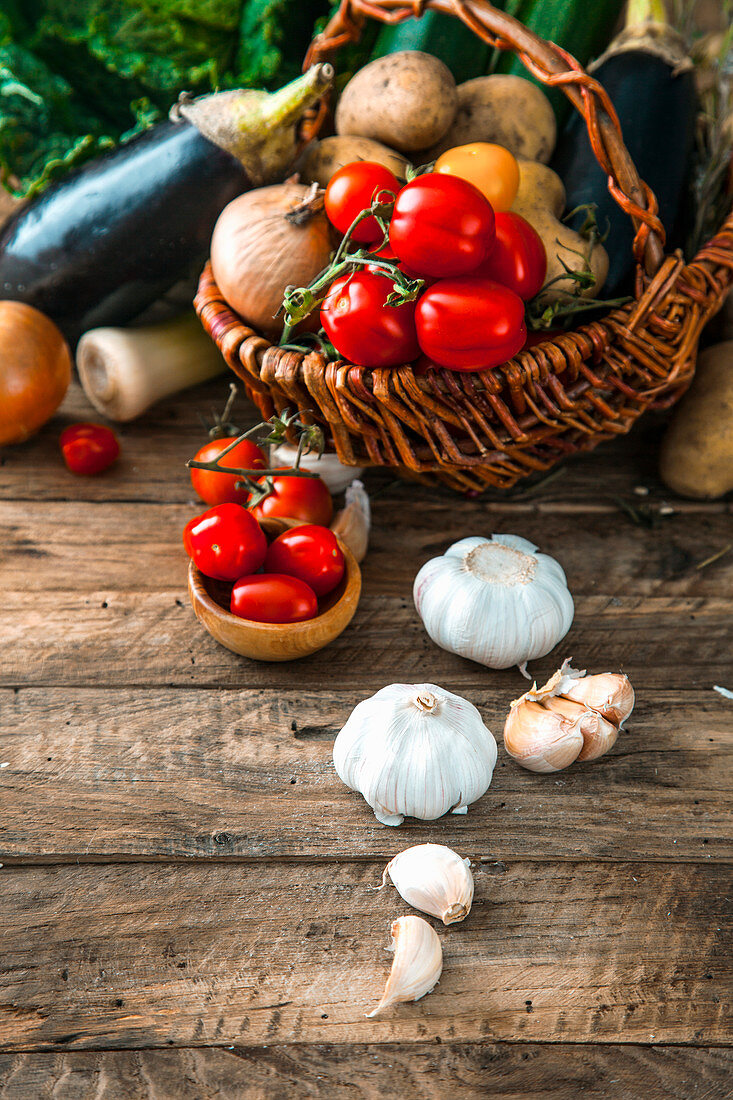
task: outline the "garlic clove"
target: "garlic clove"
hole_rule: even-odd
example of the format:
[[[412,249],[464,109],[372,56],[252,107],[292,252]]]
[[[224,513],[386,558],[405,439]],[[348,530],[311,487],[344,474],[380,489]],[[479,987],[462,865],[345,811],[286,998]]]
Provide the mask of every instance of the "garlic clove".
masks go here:
[[[470,867],[470,861],[459,856],[456,852],[444,845],[427,843],[409,848],[400,853],[389,862],[383,873],[383,886],[388,875],[401,897],[410,905],[441,920],[446,925],[464,920],[470,911],[474,892],[474,882]]]
[[[576,758],[578,762],[597,759],[612,747],[618,736],[619,728],[605,719],[602,715],[583,704],[564,697],[551,697],[544,700],[544,707],[565,716],[569,721],[576,721],[583,737],[583,747]]]
[[[567,697],[585,705],[600,714],[611,723],[620,727],[632,712],[635,701],[634,691],[627,677],[623,674],[603,673],[584,677],[566,686],[562,693]]]
[[[341,463],[336,454],[327,451],[320,455],[315,451],[306,452],[301,455],[300,464],[302,468],[319,475],[333,495],[342,492],[364,473],[364,468],[357,466],[347,466]],[[296,460],[298,448],[287,444],[270,446],[270,462],[272,467],[285,466],[292,467]]]
[[[539,703],[520,699],[512,704],[504,729],[504,741],[507,752],[523,767],[534,772],[547,774],[561,770],[569,765],[578,757],[584,746],[584,738],[576,717],[570,718]]]
[[[371,521],[371,511],[369,498],[362,482],[356,478],[346,489],[344,508],[339,511],[331,525],[331,530],[349,547],[357,562],[361,562],[367,554]]]
[[[391,1005],[400,1002],[418,1000],[431,991],[437,983],[442,973],[442,948],[435,930],[421,917],[411,915],[398,918],[391,924],[392,945],[388,950],[394,950],[394,959],[382,998],[376,1008],[367,1014],[367,1018],[372,1018]]]

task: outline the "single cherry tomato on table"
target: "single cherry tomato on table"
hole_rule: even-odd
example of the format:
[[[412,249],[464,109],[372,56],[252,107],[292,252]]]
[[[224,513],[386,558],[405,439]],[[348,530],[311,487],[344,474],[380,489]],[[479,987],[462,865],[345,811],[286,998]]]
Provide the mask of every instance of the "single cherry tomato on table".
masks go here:
[[[526,335],[524,303],[514,292],[488,279],[469,277],[439,280],[420,297],[416,311],[416,324],[421,350],[436,364],[456,370],[481,370],[496,366],[511,358],[524,346]]]
[[[318,612],[317,598],[312,589],[303,581],[293,576],[269,573],[243,576],[233,585],[230,607],[231,612],[239,617],[265,623],[292,623],[314,618]]]
[[[95,475],[107,469],[119,456],[120,448],[118,440],[114,432],[107,426],[90,423],[79,423],[67,427],[61,434],[59,443],[66,466],[73,474],[85,476]]]
[[[356,161],[344,165],[335,172],[328,183],[324,200],[327,216],[336,229],[345,234],[359,214],[370,207],[380,192],[391,192],[394,196],[399,192],[400,185],[395,175],[387,168],[379,163],[367,161]],[[381,240],[383,233],[375,217],[368,217],[358,224],[351,237],[354,242],[367,243]]]
[[[268,573],[285,574],[299,578],[308,584],[319,597],[330,593],[341,581],[345,568],[345,560],[336,537],[329,528],[316,525],[303,525],[291,529],[281,534],[269,545],[265,561],[265,568]]]
[[[286,517],[299,520],[303,523],[328,526],[334,513],[331,495],[324,481],[319,477],[301,477],[277,473],[269,476],[273,486],[273,491],[250,510],[252,515],[257,519]]]
[[[204,502],[212,506],[224,503],[246,504],[250,493],[246,489],[234,488],[241,478],[236,475],[191,468],[190,472],[193,489]],[[250,440],[244,439],[222,459],[222,465],[245,469],[265,469],[267,465],[266,457],[261,449]],[[195,457],[195,461],[208,462],[217,459],[219,455],[236,437],[213,439],[200,448]]]
[[[415,178],[402,189],[397,197],[390,225],[389,242],[399,260],[418,276],[449,277],[467,274],[473,270],[489,255],[494,243],[494,215],[491,205],[476,187],[455,175],[428,173]]]
[[[387,305],[387,299],[393,292],[393,284],[389,279],[366,270],[343,276],[333,282],[321,307],[321,321],[329,339],[340,355],[358,365],[374,368],[401,365],[414,359],[419,352],[415,329],[415,302],[408,302],[398,305]]]
[[[510,211],[496,214],[496,244],[489,257],[480,266],[474,274],[489,278],[512,290],[525,301],[535,296],[543,286],[547,269],[547,259],[543,242],[530,223],[519,215]]]
[[[444,173],[467,180],[477,188],[490,203],[495,212],[509,211],[518,192],[520,173],[518,162],[511,152],[502,146],[493,143],[475,142],[447,150],[435,162],[434,171],[440,174]]]
[[[183,537],[184,547],[198,569],[208,577],[224,581],[233,581],[246,574],[253,573],[263,565],[267,549],[266,538],[253,515],[239,504],[226,503],[215,506],[194,518],[184,528]]]

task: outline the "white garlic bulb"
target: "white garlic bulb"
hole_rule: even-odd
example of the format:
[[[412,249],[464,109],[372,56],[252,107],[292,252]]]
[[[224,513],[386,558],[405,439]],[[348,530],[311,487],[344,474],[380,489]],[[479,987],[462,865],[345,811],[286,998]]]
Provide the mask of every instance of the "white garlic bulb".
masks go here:
[[[564,572],[558,562],[547,555],[538,553],[534,544],[518,536],[495,534],[490,539],[479,537],[464,538],[451,546],[443,556],[432,559],[422,566],[415,579],[413,591],[415,606],[431,639],[442,648],[496,669],[502,669],[544,656],[564,637],[572,624],[574,609]]]
[[[615,744],[621,726],[634,707],[634,692],[626,676],[618,674],[603,674],[586,676],[584,672],[571,668],[568,660],[541,688],[535,686],[512,704],[503,730],[506,751],[525,768],[534,772],[549,773],[563,769],[575,761],[592,761],[606,753]]]
[[[319,475],[333,494],[341,493],[357,478],[361,477],[364,471],[363,467],[343,465],[335,453],[325,452],[320,455],[315,451],[306,451],[301,455],[300,466],[304,469]],[[297,448],[288,444],[271,445],[270,452],[270,462],[272,467],[293,467],[297,454]]]
[[[387,825],[400,825],[406,815],[432,821],[448,812],[466,813],[468,805],[484,794],[490,784],[497,755],[496,740],[484,724],[476,707],[467,700],[433,684],[392,684],[358,704],[335,739],[333,755],[336,771],[346,785],[362,794],[380,822]]]
[[[464,919],[470,911],[474,892],[474,882],[469,860],[461,857],[453,850],[443,845],[428,843],[409,847],[393,858],[384,870],[382,883],[384,887],[388,875],[400,895],[408,904],[441,920],[446,926]]]
[[[388,950],[394,951],[394,959],[382,998],[376,1008],[367,1014],[368,1019],[375,1016],[394,1003],[417,1000],[432,991],[442,974],[442,948],[435,930],[422,918],[412,915],[400,917],[391,924],[392,943]]]

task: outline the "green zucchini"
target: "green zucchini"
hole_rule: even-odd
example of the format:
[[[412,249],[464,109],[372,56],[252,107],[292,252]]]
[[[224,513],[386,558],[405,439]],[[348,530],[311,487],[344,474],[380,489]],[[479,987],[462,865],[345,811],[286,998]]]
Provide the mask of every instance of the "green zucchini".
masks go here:
[[[417,50],[431,54],[444,62],[452,73],[457,83],[486,74],[492,49],[483,42],[463,23],[456,17],[427,9],[420,18],[410,18],[398,24],[382,26],[372,53],[372,59],[404,50]],[[503,3],[495,3],[495,7],[503,7]]]
[[[609,42],[624,6],[624,0],[505,0],[502,8],[541,38],[561,47],[573,56],[584,66],[601,53]],[[539,84],[527,71],[516,55],[509,51],[493,51],[490,68],[492,72],[512,74],[530,78]],[[555,111],[559,124],[563,122],[572,109],[565,95],[559,90],[545,88]]]

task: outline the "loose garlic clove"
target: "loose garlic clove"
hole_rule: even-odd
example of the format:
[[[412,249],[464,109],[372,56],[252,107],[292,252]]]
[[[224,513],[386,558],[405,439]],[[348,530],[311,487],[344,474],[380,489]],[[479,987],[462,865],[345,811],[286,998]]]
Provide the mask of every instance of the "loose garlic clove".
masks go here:
[[[596,711],[611,723],[619,727],[630,715],[634,707],[635,697],[634,691],[627,677],[622,674],[604,673],[584,677],[576,680],[563,691],[564,695]]]
[[[300,456],[300,468],[317,474],[325,483],[333,495],[342,492],[363,473],[364,468],[357,466],[347,466],[341,463],[336,454],[329,452],[325,452],[319,455],[316,451],[307,451]],[[289,444],[271,445],[270,452],[271,467],[293,467],[299,449]]]
[[[584,738],[576,717],[570,718],[539,703],[522,699],[513,703],[504,727],[504,741],[507,752],[523,767],[534,772],[547,774],[561,770],[577,759],[584,746]]]
[[[453,850],[443,845],[427,843],[408,848],[393,858],[384,870],[382,883],[384,887],[388,875],[402,898],[410,905],[440,919],[446,926],[464,920],[470,911],[474,892],[474,882],[469,860],[462,858]]]
[[[583,737],[583,748],[576,758],[578,762],[596,759],[604,754],[615,744],[619,730],[599,713],[591,709],[586,705],[564,697],[549,697],[544,702],[544,706],[548,709],[565,716],[568,720],[577,722]]]
[[[369,498],[362,482],[357,479],[347,487],[345,495],[345,507],[338,512],[331,525],[331,530],[349,547],[357,562],[361,562],[367,554],[371,522],[371,511]]]
[[[432,926],[420,917],[412,915],[398,918],[391,925],[392,944],[388,950],[394,951],[394,959],[382,998],[376,1008],[367,1014],[367,1018],[372,1018],[391,1005],[400,1002],[415,1001],[432,991],[442,974],[442,949],[437,935]]]

